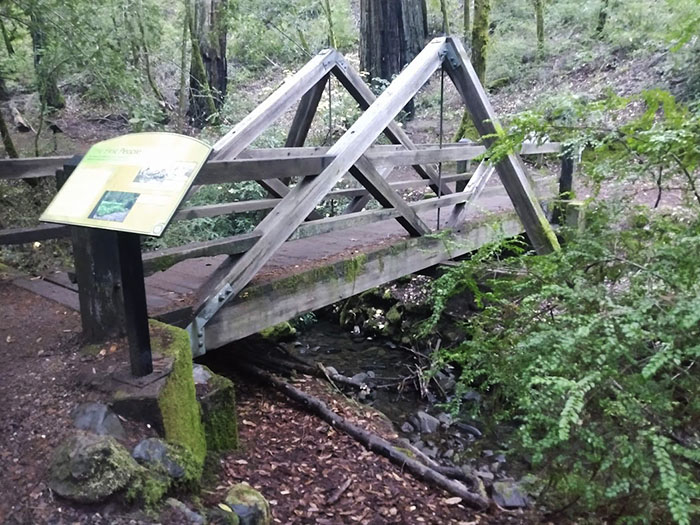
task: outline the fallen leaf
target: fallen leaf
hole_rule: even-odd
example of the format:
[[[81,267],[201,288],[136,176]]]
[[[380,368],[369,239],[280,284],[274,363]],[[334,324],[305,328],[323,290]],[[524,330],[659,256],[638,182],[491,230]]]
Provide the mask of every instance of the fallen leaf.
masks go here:
[[[460,497],[451,497],[453,498],[448,498],[444,500],[444,503],[448,505],[456,505],[462,502],[462,498]]]
[[[218,506],[218,507],[226,512],[233,513],[233,510],[227,505],[223,503],[219,503]]]

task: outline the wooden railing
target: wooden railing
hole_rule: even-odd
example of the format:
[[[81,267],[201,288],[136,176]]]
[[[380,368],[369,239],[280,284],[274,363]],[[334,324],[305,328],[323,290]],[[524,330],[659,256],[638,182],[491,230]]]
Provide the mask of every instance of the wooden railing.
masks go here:
[[[235,184],[247,181],[263,182],[272,179],[318,175],[333,159],[327,155],[328,148],[314,147],[257,149],[244,150],[237,159],[226,161],[211,161],[206,164],[195,181],[195,185]],[[396,145],[374,146],[364,154],[376,167],[385,169],[418,164],[427,165],[442,162],[472,161],[485,154],[485,146],[453,143],[442,145],[424,145],[410,151]],[[144,254],[145,269],[148,274],[189,258],[227,254],[233,255],[245,252],[260,235],[254,232],[203,242],[196,242]],[[296,230],[293,238],[301,238],[394,218],[399,215],[395,208],[374,209],[307,221]],[[0,160],[0,180],[54,178],[73,157],[48,157],[41,158]],[[266,198],[196,206],[183,205],[174,216],[175,221],[270,210],[282,200],[279,196]],[[0,245],[22,244],[70,237],[70,227],[56,224],[43,224],[36,226],[0,230]],[[463,203],[469,196],[459,192],[409,203],[410,208],[421,212]],[[363,187],[333,189],[322,201],[362,198],[369,192]],[[558,154],[562,150],[559,143],[532,144],[525,143],[520,155]],[[429,179],[412,178],[388,182],[389,186],[396,191],[424,188],[432,183]],[[442,183],[453,189],[455,183],[469,181],[472,172],[443,174]]]

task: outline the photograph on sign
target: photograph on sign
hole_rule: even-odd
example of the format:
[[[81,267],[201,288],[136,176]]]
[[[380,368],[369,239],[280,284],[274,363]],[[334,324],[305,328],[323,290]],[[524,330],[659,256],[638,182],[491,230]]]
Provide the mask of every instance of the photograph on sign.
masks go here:
[[[210,147],[202,142],[193,138],[169,133],[138,133],[115,138],[94,145],[84,157],[40,218],[42,221],[115,230],[154,236],[161,236],[209,155]]]

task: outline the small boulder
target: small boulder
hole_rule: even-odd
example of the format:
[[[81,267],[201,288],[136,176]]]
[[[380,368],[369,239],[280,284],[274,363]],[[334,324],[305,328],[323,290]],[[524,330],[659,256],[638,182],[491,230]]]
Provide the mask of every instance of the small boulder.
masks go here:
[[[243,482],[232,487],[228,492],[224,501],[234,512],[238,517],[241,525],[269,525],[271,522],[271,512],[269,504],[264,497],[247,483]]]
[[[527,495],[521,488],[517,482],[511,481],[499,481],[493,483],[492,490],[492,497],[495,503],[504,508],[508,509],[521,508],[525,508],[529,507],[529,501]]]
[[[289,322],[284,322],[277,325],[264,329],[259,334],[265,339],[275,342],[288,341],[296,335],[297,331]]]
[[[201,419],[204,426],[208,451],[219,452],[236,449],[238,445],[238,439],[237,416],[235,398],[235,388],[233,382],[229,379],[215,373],[205,367],[201,367],[208,377],[205,382],[196,384],[197,397],[202,411]]]
[[[69,437],[56,449],[49,468],[48,483],[50,488],[62,497],[80,503],[95,503],[103,501],[125,488],[139,467],[127,450],[112,437],[80,432]]]
[[[100,403],[83,403],[77,407],[73,413],[73,421],[76,428],[97,434],[111,436],[117,439],[126,439],[126,432],[117,415],[112,412],[107,405]]]
[[[182,480],[186,477],[187,467],[187,462],[183,455],[184,450],[178,450],[172,445],[158,438],[149,438],[141,441],[134,449],[132,453],[132,457],[141,464],[156,471],[160,471],[166,474],[174,480]]]
[[[421,433],[427,434],[434,433],[438,429],[440,425],[440,421],[436,418],[429,414],[423,411],[419,411],[408,421]]]

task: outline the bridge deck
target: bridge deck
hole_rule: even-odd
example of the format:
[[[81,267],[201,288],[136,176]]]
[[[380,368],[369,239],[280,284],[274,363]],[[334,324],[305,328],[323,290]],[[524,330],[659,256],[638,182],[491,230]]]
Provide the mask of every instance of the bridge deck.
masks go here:
[[[471,210],[461,232],[453,233],[449,242],[444,238],[430,237],[410,238],[396,220],[391,219],[368,226],[347,229],[286,242],[268,262],[244,291],[217,314],[207,327],[207,348],[213,348],[241,338],[305,312],[322,307],[365,290],[468,252],[493,239],[522,232],[522,228],[500,183],[495,179],[484,192],[477,206]],[[186,260],[146,278],[147,296],[150,315],[174,324],[186,325],[191,319],[191,305],[197,292],[227,256],[226,255]],[[18,284],[76,309],[78,305],[77,285],[71,283],[66,273],[54,273],[44,277],[42,281],[19,279]],[[555,193],[556,178],[546,178],[539,181],[537,191],[544,200]],[[422,219],[432,228],[437,227],[437,211],[420,213]],[[442,210],[443,225],[449,212],[449,207]]]

